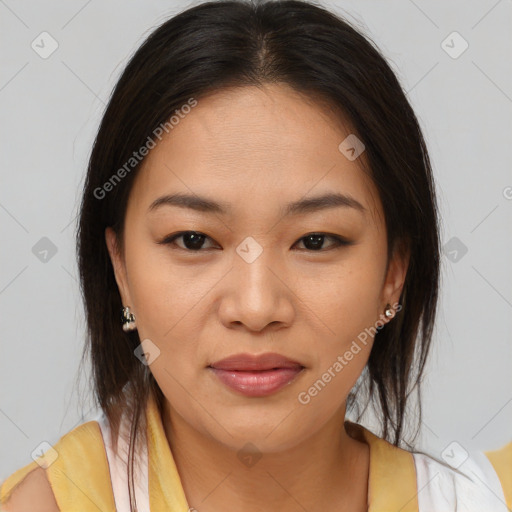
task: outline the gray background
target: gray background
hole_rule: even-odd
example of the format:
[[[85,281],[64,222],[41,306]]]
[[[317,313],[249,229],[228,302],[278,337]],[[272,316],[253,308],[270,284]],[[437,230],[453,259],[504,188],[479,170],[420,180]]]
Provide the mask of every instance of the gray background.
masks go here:
[[[159,23],[192,3],[161,1],[84,1],[48,2],[0,0],[0,32],[2,39],[0,101],[2,111],[0,217],[2,247],[0,269],[1,352],[0,363],[0,480],[31,460],[30,454],[43,440],[52,444],[77,424],[93,416],[86,374],[81,386],[84,404],[75,386],[85,329],[77,279],[74,246],[74,229],[87,158],[107,98],[129,56]],[[512,5],[510,0],[430,2],[422,1],[330,1],[322,4],[344,14],[377,43],[399,76],[424,128],[436,175],[443,224],[442,239],[445,247],[441,301],[434,346],[425,381],[422,431],[418,447],[438,457],[454,439],[465,449],[496,449],[512,439],[512,264],[512,197],[511,146],[512,78],[510,52],[512,45]],[[57,51],[44,60],[31,46],[33,41],[48,50],[51,42],[44,30],[58,43]],[[466,40],[469,47],[459,56]]]

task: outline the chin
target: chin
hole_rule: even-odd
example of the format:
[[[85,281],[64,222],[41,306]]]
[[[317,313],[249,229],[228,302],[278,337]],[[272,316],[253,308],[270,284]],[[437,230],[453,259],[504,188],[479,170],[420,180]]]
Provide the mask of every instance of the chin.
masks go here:
[[[207,432],[208,437],[214,438],[220,443],[234,450],[238,451],[248,443],[255,445],[259,451],[267,453],[276,453],[290,449],[304,441],[314,434],[314,429],[310,433],[297,429],[297,420],[286,421],[290,410],[290,407],[275,415],[256,411],[252,414],[241,413],[235,416],[227,414],[221,415],[220,425],[215,422],[211,424],[211,417],[208,421],[210,427]]]

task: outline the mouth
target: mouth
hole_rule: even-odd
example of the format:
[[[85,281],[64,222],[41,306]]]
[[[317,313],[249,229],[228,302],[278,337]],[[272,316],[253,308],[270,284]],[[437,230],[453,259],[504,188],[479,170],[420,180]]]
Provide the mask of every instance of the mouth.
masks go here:
[[[292,383],[305,368],[302,364],[278,354],[272,353],[260,354],[262,355],[237,354],[211,364],[207,368],[227,387],[240,394],[251,397],[261,397],[270,395]]]

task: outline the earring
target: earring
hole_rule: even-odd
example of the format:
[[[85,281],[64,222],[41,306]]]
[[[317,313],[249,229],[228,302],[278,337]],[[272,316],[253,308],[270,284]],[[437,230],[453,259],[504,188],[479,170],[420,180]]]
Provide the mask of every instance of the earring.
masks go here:
[[[394,316],[394,312],[389,303],[387,303],[385,307],[385,309],[384,313],[387,318],[391,318]]]
[[[132,331],[136,329],[135,320],[135,316],[130,312],[130,308],[128,307],[123,307],[122,312],[122,327],[125,332]]]

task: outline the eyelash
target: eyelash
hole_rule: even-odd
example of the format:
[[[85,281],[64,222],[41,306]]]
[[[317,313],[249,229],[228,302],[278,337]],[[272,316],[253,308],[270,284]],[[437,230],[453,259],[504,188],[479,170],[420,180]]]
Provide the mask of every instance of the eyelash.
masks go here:
[[[333,246],[327,249],[313,250],[303,249],[306,251],[312,253],[319,253],[351,245],[354,243],[339,236],[320,232],[314,232],[303,236],[296,243],[301,241],[308,237],[308,236],[317,235],[333,240],[334,242]],[[194,250],[181,247],[176,245],[175,240],[182,237],[187,234],[194,234],[204,236],[208,239],[212,240],[210,237],[201,232],[189,230],[190,231],[182,231],[166,237],[161,241],[157,242],[158,244],[165,245],[173,245],[182,250],[191,253],[198,253],[206,251],[202,249]]]

